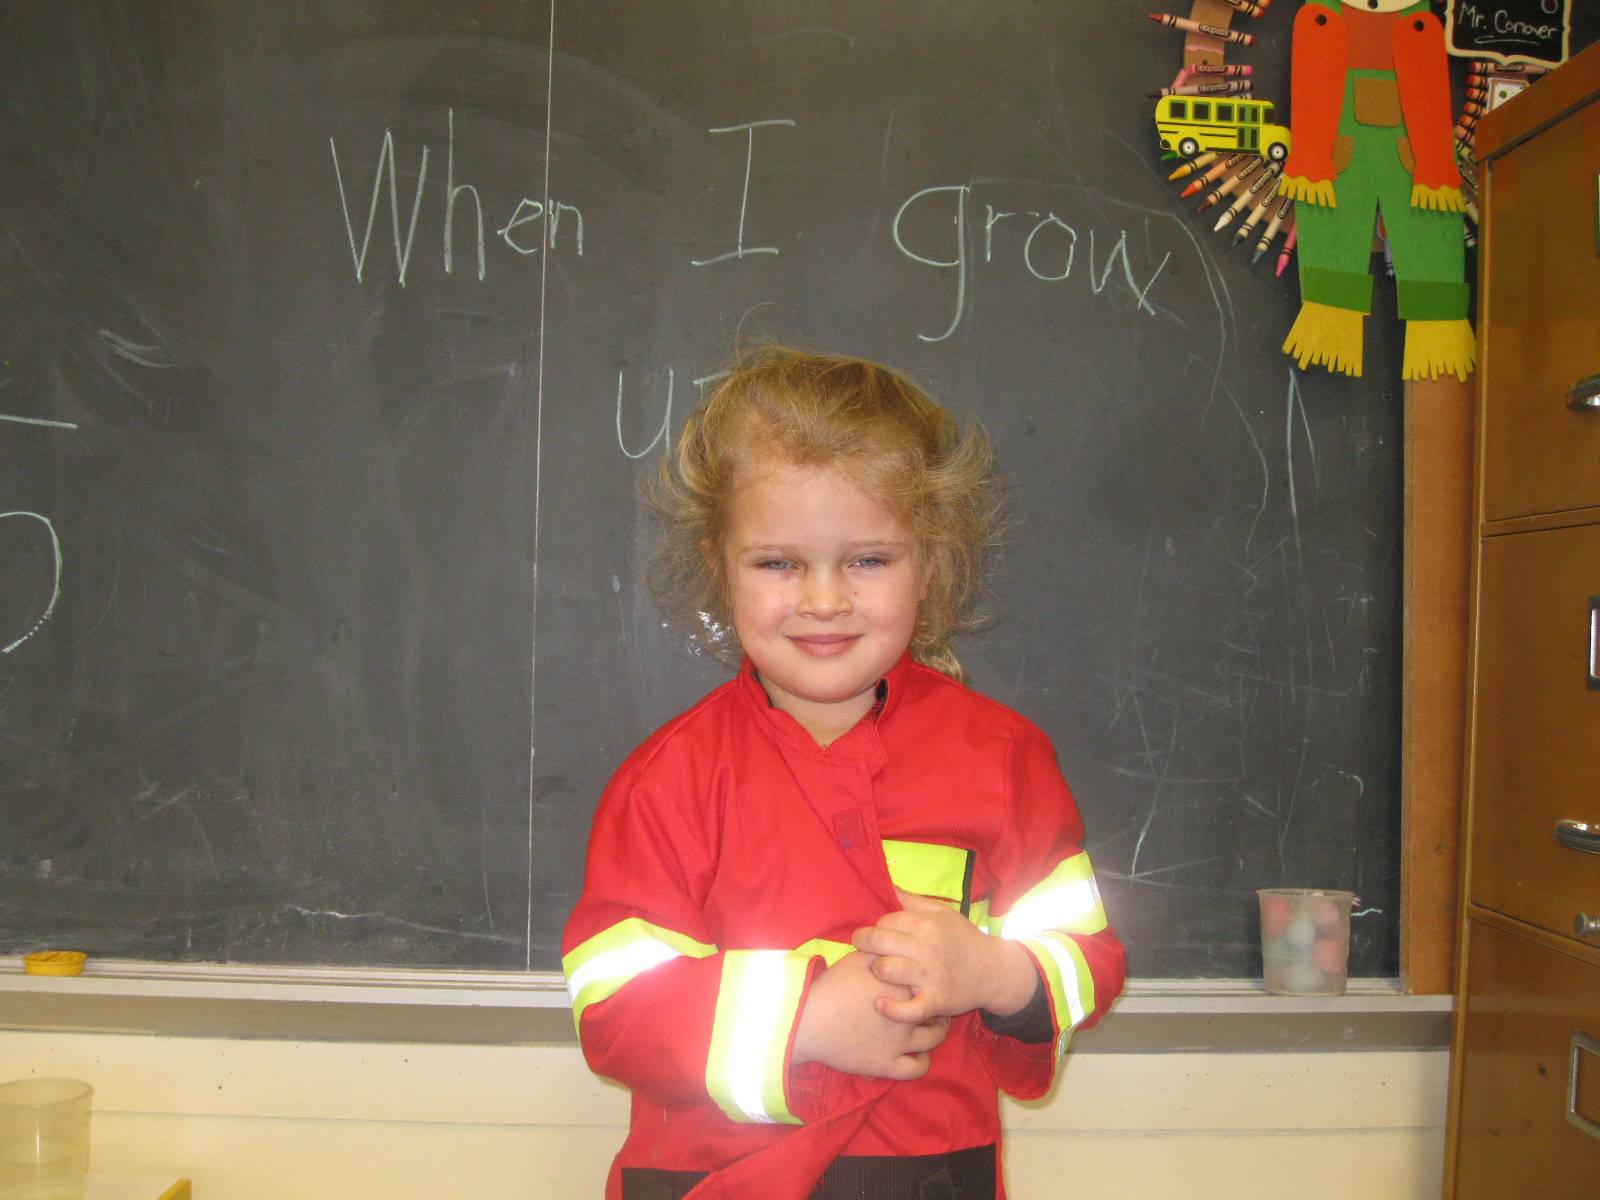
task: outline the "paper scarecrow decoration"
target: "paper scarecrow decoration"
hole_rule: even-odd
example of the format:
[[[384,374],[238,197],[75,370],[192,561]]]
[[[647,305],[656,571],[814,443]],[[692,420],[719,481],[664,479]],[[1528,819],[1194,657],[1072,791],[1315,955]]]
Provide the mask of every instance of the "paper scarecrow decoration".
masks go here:
[[[1292,146],[1280,190],[1296,201],[1302,306],[1283,347],[1303,367],[1313,363],[1354,376],[1362,373],[1363,317],[1370,312],[1373,282],[1369,272],[1376,212],[1382,213],[1394,266],[1399,314],[1406,326],[1402,374],[1405,379],[1435,378],[1446,373],[1465,379],[1475,360],[1475,339],[1467,318],[1469,293],[1465,277],[1462,181],[1454,160],[1450,88],[1443,26],[1424,0],[1307,0],[1294,22],[1291,85]]]

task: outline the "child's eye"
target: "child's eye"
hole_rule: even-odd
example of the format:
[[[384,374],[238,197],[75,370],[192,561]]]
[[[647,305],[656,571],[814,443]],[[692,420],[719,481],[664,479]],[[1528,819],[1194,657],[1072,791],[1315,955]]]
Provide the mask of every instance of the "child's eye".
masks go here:
[[[793,565],[790,560],[778,558],[768,558],[757,561],[754,565],[761,570],[781,571],[788,569]]]
[[[891,560],[885,556],[871,555],[860,557],[856,561],[856,565],[860,567],[871,568],[877,568],[889,565]]]

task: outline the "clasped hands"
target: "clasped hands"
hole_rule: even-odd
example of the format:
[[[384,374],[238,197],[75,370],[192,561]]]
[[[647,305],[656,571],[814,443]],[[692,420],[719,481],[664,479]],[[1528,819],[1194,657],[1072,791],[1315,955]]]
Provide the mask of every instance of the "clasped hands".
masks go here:
[[[951,1018],[980,1008],[1003,1018],[1021,1010],[1033,996],[1037,976],[1030,957],[1018,944],[988,935],[943,903],[895,889],[902,908],[884,915],[876,924],[856,930],[851,940],[855,950],[819,974],[812,984],[797,1027],[791,1061],[794,1066],[813,1061],[852,1074],[896,1080],[918,1079],[929,1070],[929,1054],[946,1038]]]

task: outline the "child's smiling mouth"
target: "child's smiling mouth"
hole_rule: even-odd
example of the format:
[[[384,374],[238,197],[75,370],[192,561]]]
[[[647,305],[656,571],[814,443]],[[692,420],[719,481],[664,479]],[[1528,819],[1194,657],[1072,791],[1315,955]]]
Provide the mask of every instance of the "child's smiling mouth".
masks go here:
[[[828,657],[842,653],[857,642],[861,635],[857,634],[835,634],[793,635],[790,640],[805,653],[817,657]]]

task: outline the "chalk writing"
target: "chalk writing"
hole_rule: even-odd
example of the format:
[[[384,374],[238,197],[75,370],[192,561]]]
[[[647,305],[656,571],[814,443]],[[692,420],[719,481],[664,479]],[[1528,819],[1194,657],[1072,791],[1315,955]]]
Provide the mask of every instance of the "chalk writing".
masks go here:
[[[25,417],[8,414],[0,414],[0,421],[43,427],[73,430],[79,428],[75,423],[46,419]]]
[[[385,129],[375,170],[363,234],[358,245],[336,140],[328,138],[344,224],[357,283],[362,282],[382,196],[387,186],[397,282],[405,287],[427,183],[431,147],[423,143],[410,203],[409,219],[402,223],[400,174],[393,130]],[[532,255],[544,247],[557,250],[562,217],[570,215],[571,243],[578,257],[584,256],[584,217],[579,208],[548,196],[538,198],[520,197],[505,222],[494,234],[519,256]],[[453,108],[447,110],[446,168],[441,243],[443,269],[448,276],[456,272],[454,241],[460,214],[470,214],[477,280],[486,281],[488,261],[485,234],[485,205],[479,189],[473,183],[457,182],[454,148],[456,127]]]
[[[661,422],[650,442],[638,451],[630,451],[623,429],[624,391],[624,370],[618,370],[616,410],[615,414],[617,443],[625,456],[634,460],[642,459],[659,446],[664,452],[670,452],[671,445],[670,434],[674,402],[675,370],[669,366],[668,373],[666,399]],[[703,398],[707,386],[728,376],[730,371],[723,369],[693,379],[692,384]]]
[[[929,342],[943,341],[956,331],[965,313],[969,274],[967,216],[972,188],[966,184],[928,186],[908,197],[897,211],[890,231],[897,249],[913,262],[955,272],[952,319],[942,333],[934,335],[917,333],[919,339]],[[1068,280],[1073,273],[1080,236],[1079,229],[1054,212],[1027,212],[1033,223],[1022,240],[1019,257],[1025,270],[1038,281],[1054,284]],[[1122,279],[1140,311],[1153,316],[1156,312],[1147,297],[1172,255],[1166,253],[1143,284],[1136,277],[1127,249],[1127,231],[1122,229],[1098,266],[1096,230],[1088,229],[1088,283],[1092,295],[1102,295],[1120,259]],[[902,226],[908,213],[917,205],[947,203],[953,232],[948,252],[938,257],[908,246]],[[983,228],[983,263],[994,261],[995,230],[1003,220],[1021,215],[985,204]]]
[[[28,630],[0,649],[0,654],[9,654],[35,635],[50,618],[59,599],[63,561],[60,542],[53,524],[48,518],[38,513],[20,510],[0,513],[0,521],[16,518],[24,518],[39,522],[49,535],[54,561],[54,574],[50,598],[41,615]]]
[[[702,260],[690,260],[693,266],[705,266],[730,259],[741,259],[749,255],[762,254],[779,255],[779,248],[767,246],[746,247],[744,241],[750,182],[754,151],[755,129],[769,126],[795,126],[795,121],[791,119],[767,119],[731,126],[712,128],[707,132],[719,134],[743,131],[747,132],[747,150],[735,245],[734,250]]]
[[[1492,55],[1498,52],[1513,58],[1557,64],[1566,58],[1566,39],[1570,18],[1563,0],[1454,0],[1449,13],[1452,46],[1457,53],[1468,54],[1476,51]]]
[[[666,400],[660,425],[650,442],[641,450],[634,452],[629,450],[623,432],[624,371],[618,370],[616,413],[616,434],[619,447],[628,458],[636,460],[646,456],[659,445],[666,451],[670,451],[670,434],[675,372],[669,366]]]

